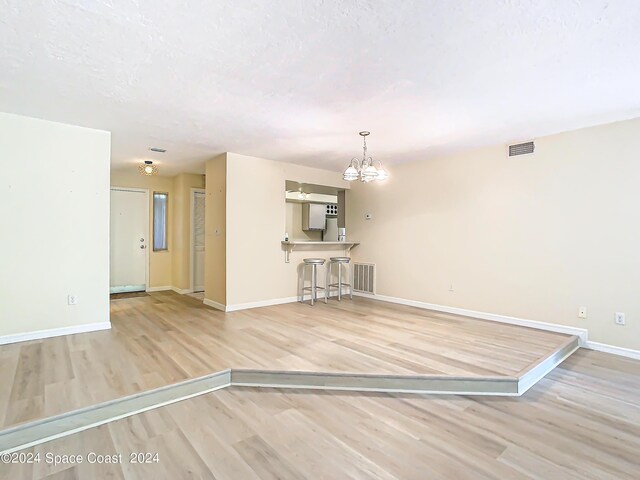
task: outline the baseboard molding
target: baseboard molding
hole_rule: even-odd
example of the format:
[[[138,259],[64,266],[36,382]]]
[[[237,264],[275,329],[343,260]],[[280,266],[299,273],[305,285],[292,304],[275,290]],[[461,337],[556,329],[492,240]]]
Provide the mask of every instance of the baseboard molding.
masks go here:
[[[97,331],[103,330],[107,330],[111,328],[111,323],[109,322],[102,322],[65,327],[14,334],[0,336],[0,345],[8,344],[27,341],[43,339],[52,337]]]
[[[286,297],[284,298],[273,299],[267,300],[254,302],[250,302],[232,305],[228,305],[225,311],[229,312],[242,310],[263,307],[291,303],[298,301],[298,297]]]
[[[640,360],[640,350],[635,350],[622,347],[619,347],[601,343],[591,341],[587,341],[583,347],[591,350],[603,352],[617,355],[627,357],[633,359]]]
[[[182,295],[187,294],[193,293],[193,289],[182,289],[175,287],[170,287],[171,290],[177,293]]]
[[[223,312],[226,312],[228,307],[222,304],[206,298],[203,301],[204,304],[213,308],[219,310]]]
[[[170,286],[156,286],[154,287],[148,287],[146,290],[146,292],[157,292],[164,291],[173,290],[174,287]]]
[[[229,312],[262,307],[293,303],[299,301],[298,295],[293,297],[288,297],[252,302],[250,302],[232,305],[228,305],[226,311]],[[321,302],[324,301],[324,293],[318,293],[317,301]],[[348,288],[343,288],[342,295],[344,297],[348,297],[349,293]],[[330,294],[329,298],[337,297],[337,290],[334,289]],[[305,301],[309,301],[307,297]],[[308,292],[306,296],[308,297]]]
[[[373,295],[360,292],[354,292],[354,295],[392,303],[416,307],[423,309],[436,311],[503,323],[544,330],[571,335],[579,336],[580,342],[580,346],[585,346],[588,341],[588,330],[580,328],[519,318],[471,310],[455,307],[446,306],[382,295]]]
[[[146,292],[152,292],[169,291],[173,291],[177,293],[182,295],[186,294],[193,293],[193,289],[182,289],[172,286],[157,286],[153,287],[146,288]]]

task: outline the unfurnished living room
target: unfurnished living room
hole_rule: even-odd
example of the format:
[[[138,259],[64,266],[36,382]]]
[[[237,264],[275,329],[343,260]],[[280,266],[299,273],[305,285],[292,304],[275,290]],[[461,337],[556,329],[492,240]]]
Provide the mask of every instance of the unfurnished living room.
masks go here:
[[[6,479],[464,479],[640,479],[640,3],[635,0],[216,0],[191,2],[114,0],[5,0],[0,3],[0,479]]]

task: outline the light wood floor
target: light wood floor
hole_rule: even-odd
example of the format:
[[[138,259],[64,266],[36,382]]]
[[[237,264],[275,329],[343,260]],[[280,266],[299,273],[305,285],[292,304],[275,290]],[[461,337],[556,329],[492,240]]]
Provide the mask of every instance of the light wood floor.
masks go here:
[[[122,454],[122,465],[44,465],[0,465],[0,477],[13,479],[62,478],[118,478],[137,479],[160,478],[273,479],[510,479],[570,480],[575,479],[637,479],[640,467],[640,362],[581,349],[522,397],[409,396],[381,394],[311,393],[307,391],[231,388],[141,414],[26,450],[33,453],[74,454]],[[130,452],[158,452],[159,464],[130,465]]]
[[[112,330],[0,346],[0,425],[8,426],[56,414],[233,367],[330,372],[412,374],[481,375],[514,375],[542,356],[554,350],[568,338],[564,335],[429,311],[360,298],[311,306],[296,303],[223,314],[203,305],[199,300],[171,292],[161,292],[148,295],[111,301]]]

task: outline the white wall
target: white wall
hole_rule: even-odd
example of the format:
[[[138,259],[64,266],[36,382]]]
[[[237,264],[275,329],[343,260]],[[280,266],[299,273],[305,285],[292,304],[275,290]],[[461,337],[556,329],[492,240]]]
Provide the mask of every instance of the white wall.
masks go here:
[[[16,340],[10,335],[65,327],[91,329],[109,326],[109,193],[110,133],[20,116],[0,113],[0,217],[3,226],[0,240],[0,342]],[[73,307],[67,304],[68,294],[75,294],[80,302]]]
[[[382,184],[355,185],[348,194],[347,215],[349,235],[363,243],[353,251],[356,260],[377,263],[377,293],[388,296],[589,329],[589,340],[640,350],[640,125],[640,118],[537,139],[535,155],[507,158],[505,146],[480,149],[462,154],[394,166],[389,181]],[[615,311],[626,312],[627,326],[614,325]],[[578,306],[588,306],[588,319],[577,318]],[[373,213],[373,220],[364,220],[365,213]]]
[[[226,231],[226,305],[233,306],[277,299],[295,297],[297,288],[297,269],[303,257],[312,256],[333,257],[341,250],[310,250],[293,252],[290,263],[285,263],[281,242],[284,238],[286,223],[285,180],[291,180],[306,183],[343,188],[350,188],[340,173],[236,154],[227,153]]]

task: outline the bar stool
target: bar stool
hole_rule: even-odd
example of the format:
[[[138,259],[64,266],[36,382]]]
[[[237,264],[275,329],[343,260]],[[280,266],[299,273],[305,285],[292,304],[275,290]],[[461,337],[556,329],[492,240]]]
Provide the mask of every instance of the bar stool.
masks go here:
[[[342,289],[343,286],[349,286],[349,291],[350,299],[354,298],[353,297],[353,288],[351,283],[346,283],[342,282],[342,265],[346,265],[349,266],[350,262],[350,257],[331,257],[328,266],[328,272],[327,274],[329,281],[331,280],[332,268],[333,265],[337,265],[338,271],[338,283],[327,283],[327,294],[331,294],[330,293],[331,288],[336,287],[338,291],[338,301],[341,301]],[[352,273],[349,277],[349,282],[352,282]],[[346,270],[350,271],[349,269]]]
[[[325,260],[321,258],[306,258],[302,260],[304,263],[302,274],[302,289],[301,302],[304,302],[304,294],[305,290],[309,290],[311,293],[311,300],[310,302],[312,306],[317,298],[317,289],[324,290],[325,292],[325,303],[327,303],[327,299],[326,276],[325,279],[325,287],[318,286],[317,277],[317,272],[318,266],[324,266]],[[304,286],[304,276],[307,266],[311,266],[311,284],[308,288]]]

